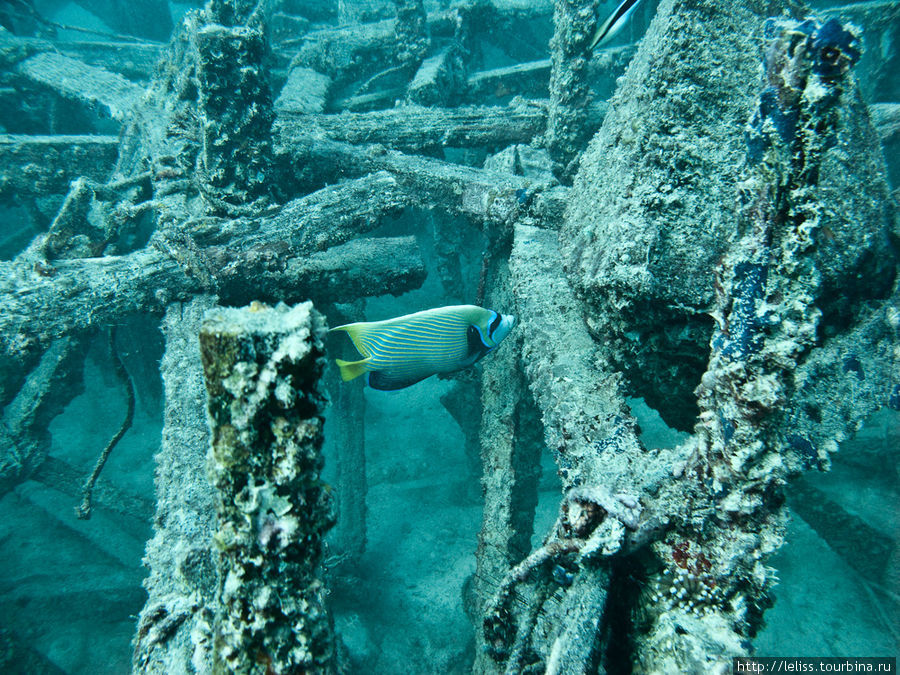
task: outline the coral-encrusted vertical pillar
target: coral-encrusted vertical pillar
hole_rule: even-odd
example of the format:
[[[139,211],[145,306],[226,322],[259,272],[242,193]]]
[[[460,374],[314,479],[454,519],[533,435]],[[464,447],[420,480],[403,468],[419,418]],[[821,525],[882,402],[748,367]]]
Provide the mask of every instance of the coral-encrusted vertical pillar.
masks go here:
[[[268,48],[262,30],[250,27],[210,24],[199,29],[195,38],[198,54],[199,104],[201,115],[201,143],[200,164],[206,199],[221,209],[223,205],[240,205],[267,194],[272,186],[271,167],[270,134],[274,116],[271,93],[263,65]]]
[[[323,369],[323,321],[308,301],[293,308],[256,305],[241,309],[216,309],[206,313],[200,335],[211,437],[209,460],[210,479],[217,491],[217,530],[214,536],[221,582],[212,635],[217,666],[240,672],[304,673],[333,671],[333,636],[324,603],[325,588],[316,573],[322,558],[322,539],[333,523],[330,496],[320,478],[324,396],[319,385]]]
[[[232,26],[246,24],[252,15],[260,4],[257,0],[211,0],[208,4],[206,11],[209,13],[211,20],[223,25]]]
[[[683,471],[715,501],[714,527],[683,526],[652,546],[663,566],[649,578],[643,614],[649,620],[637,639],[637,659],[643,672],[723,672],[731,667],[731,657],[742,655],[761,623],[777,578],[768,558],[783,542],[787,513],[785,493],[789,479],[806,468],[828,466],[829,455],[865,415],[877,409],[884,391],[865,393],[853,371],[837,374],[847,354],[868,352],[867,358],[878,359],[892,339],[881,324],[876,298],[890,292],[874,273],[881,268],[890,283],[894,278],[895,256],[858,205],[831,221],[833,188],[850,171],[861,171],[869,163],[863,146],[848,142],[861,119],[855,112],[857,96],[850,70],[861,54],[857,30],[833,19],[823,24],[812,18],[802,21],[771,19],[765,24],[765,85],[745,133],[747,151],[743,177],[739,182],[738,233],[717,271],[716,301],[711,312],[718,325],[710,342],[710,363],[697,390],[700,413],[694,436],[695,458]],[[865,301],[851,302],[862,275],[875,275],[867,284]],[[865,187],[878,195],[881,177],[873,170]],[[878,372],[856,359],[860,372]],[[696,501],[690,512],[702,513]]]
[[[211,536],[214,525],[214,491],[202,471],[208,445],[208,427],[204,419],[205,398],[199,346],[197,338],[203,315],[216,302],[212,296],[198,296],[187,303],[171,303],[161,326],[166,339],[166,349],[160,367],[165,390],[164,424],[160,448],[155,457],[156,469],[155,476],[157,507],[154,523],[154,536],[148,541],[144,563],[150,572],[144,582],[148,597],[137,623],[132,664],[134,674],[157,675],[179,672],[210,673],[209,641],[194,643],[193,636],[202,636],[213,610],[218,579]]]
[[[590,56],[589,48],[596,20],[597,0],[556,0],[554,11],[554,35],[551,41],[551,57],[552,65],[550,85],[551,102],[547,130],[547,145],[552,158],[559,165],[560,177],[565,183],[570,183],[577,167],[577,158],[589,139],[590,132],[587,122],[587,112],[591,97],[587,69]]]
[[[394,0],[397,7],[397,21],[396,26],[397,42],[396,53],[398,61],[402,64],[413,67],[417,67],[424,57],[429,45],[429,39],[427,29],[426,14],[422,0]]]

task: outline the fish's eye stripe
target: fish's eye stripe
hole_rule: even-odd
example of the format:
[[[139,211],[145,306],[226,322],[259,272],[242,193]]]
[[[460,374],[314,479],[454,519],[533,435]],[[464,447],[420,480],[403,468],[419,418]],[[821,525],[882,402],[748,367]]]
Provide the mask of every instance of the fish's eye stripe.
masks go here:
[[[489,333],[492,335],[496,330],[500,326],[502,319],[501,315],[499,313],[495,313],[495,317],[490,324],[489,329]]]

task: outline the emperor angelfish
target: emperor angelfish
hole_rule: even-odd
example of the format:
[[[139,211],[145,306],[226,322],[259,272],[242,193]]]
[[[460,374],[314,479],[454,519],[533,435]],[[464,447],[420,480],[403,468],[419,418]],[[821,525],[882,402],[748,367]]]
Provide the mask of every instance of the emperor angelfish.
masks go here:
[[[600,25],[592,39],[588,49],[592,50],[598,46],[606,45],[621,29],[626,23],[640,2],[640,0],[623,0],[604,22]]]
[[[396,390],[410,386],[433,374],[451,372],[470,366],[494,349],[509,333],[515,323],[515,317],[472,305],[458,305],[431,309],[382,321],[353,323],[336,327],[330,331],[346,331],[363,359],[352,362],[336,359],[343,381],[350,381],[366,373],[368,386],[378,390]]]

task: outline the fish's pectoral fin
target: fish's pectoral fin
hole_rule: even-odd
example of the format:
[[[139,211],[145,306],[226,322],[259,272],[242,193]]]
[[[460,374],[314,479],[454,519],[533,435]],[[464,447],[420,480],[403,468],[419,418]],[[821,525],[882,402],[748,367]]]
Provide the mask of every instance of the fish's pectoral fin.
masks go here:
[[[367,382],[372,389],[384,391],[392,391],[402,389],[410,386],[430,376],[430,374],[409,376],[393,376],[384,371],[370,371]]]
[[[343,381],[350,381],[362,375],[367,372],[367,365],[371,358],[367,358],[362,360],[351,362],[345,361],[341,359],[334,359],[339,368],[341,377]]]

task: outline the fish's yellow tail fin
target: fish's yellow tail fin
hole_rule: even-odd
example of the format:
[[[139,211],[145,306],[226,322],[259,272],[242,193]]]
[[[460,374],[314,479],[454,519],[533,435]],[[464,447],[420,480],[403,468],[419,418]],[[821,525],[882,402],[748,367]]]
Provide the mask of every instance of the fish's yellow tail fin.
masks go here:
[[[350,381],[362,375],[367,371],[366,366],[369,360],[368,358],[358,361],[350,362],[339,359],[335,360],[340,370],[340,374],[343,381]]]

